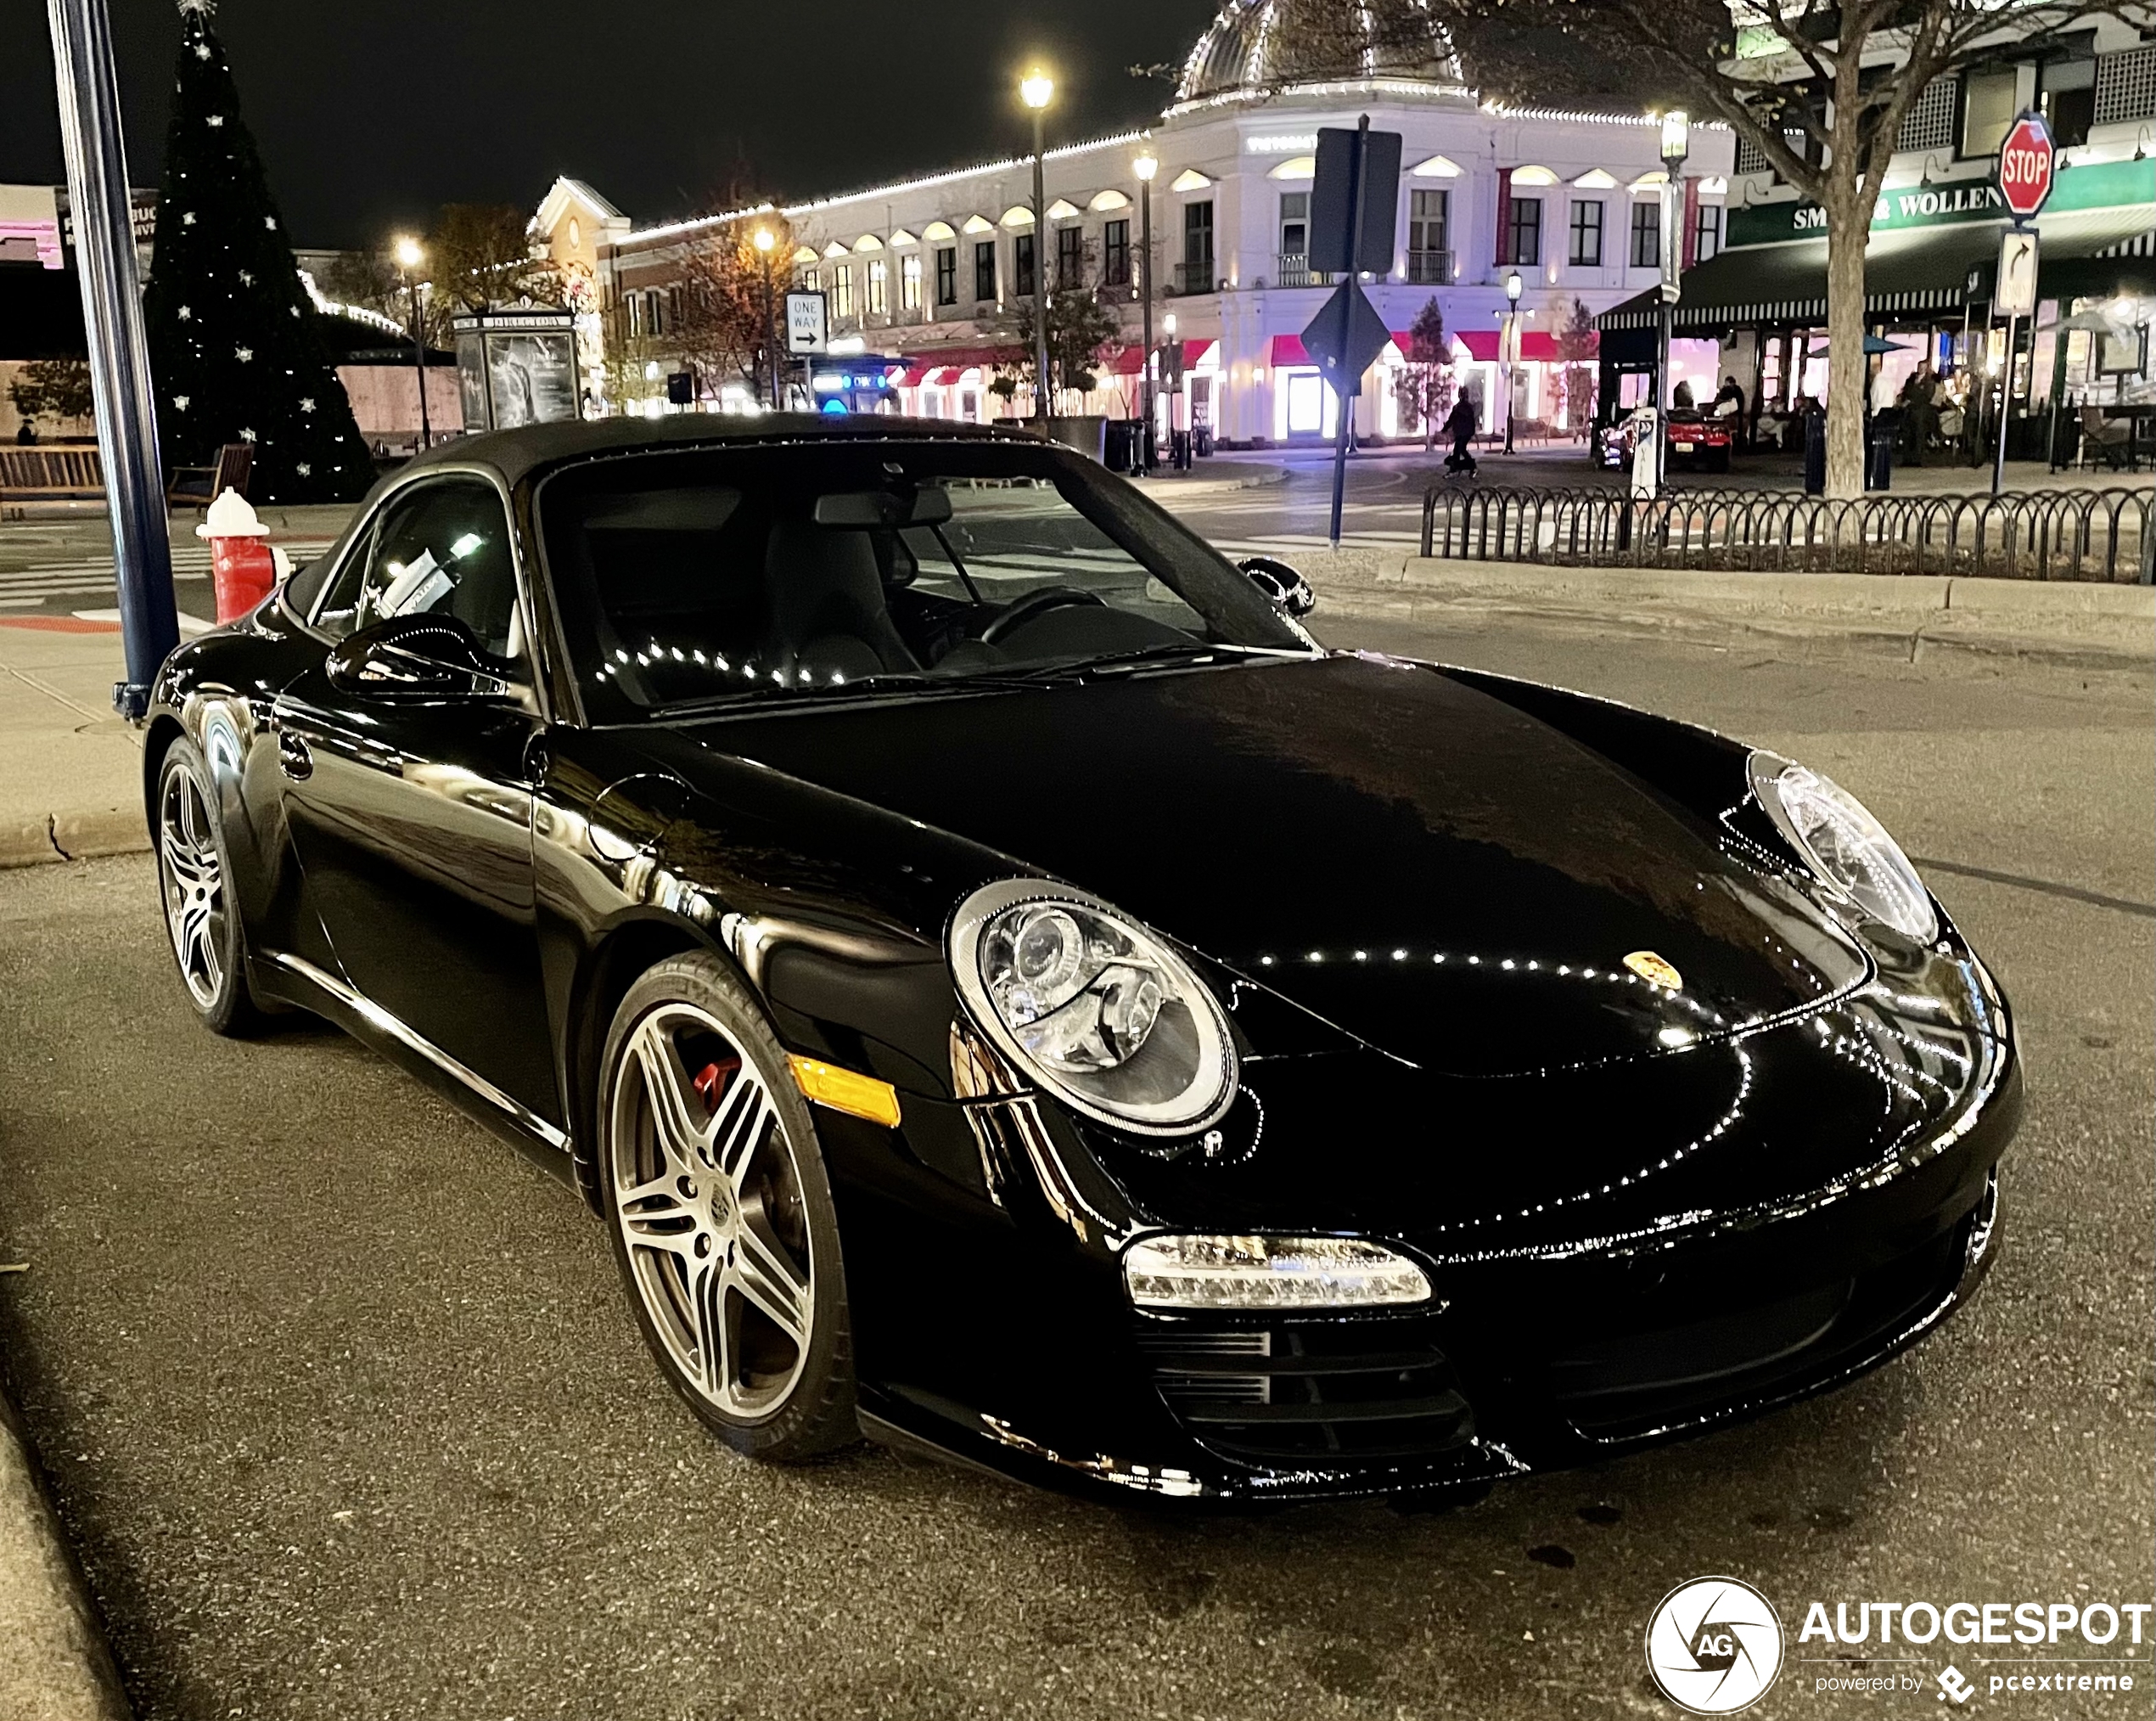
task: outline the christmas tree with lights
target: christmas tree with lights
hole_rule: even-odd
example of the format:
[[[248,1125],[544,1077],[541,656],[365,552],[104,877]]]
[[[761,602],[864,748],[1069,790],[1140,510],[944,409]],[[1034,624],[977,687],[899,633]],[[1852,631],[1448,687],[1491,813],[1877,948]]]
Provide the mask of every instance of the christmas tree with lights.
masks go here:
[[[211,465],[222,444],[250,442],[255,451],[248,496],[256,504],[348,502],[363,495],[374,477],[371,458],[322,338],[316,308],[304,285],[251,135],[241,119],[233,71],[211,22],[215,0],[178,0],[183,30],[146,311],[163,452],[171,465]]]

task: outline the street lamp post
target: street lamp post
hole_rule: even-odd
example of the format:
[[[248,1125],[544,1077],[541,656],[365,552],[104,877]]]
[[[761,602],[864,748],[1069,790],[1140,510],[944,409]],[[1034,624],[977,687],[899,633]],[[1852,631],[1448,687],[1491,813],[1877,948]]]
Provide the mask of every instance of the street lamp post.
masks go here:
[[[1141,389],[1143,423],[1137,459],[1142,470],[1149,473],[1154,465],[1154,319],[1153,245],[1150,190],[1159,166],[1158,158],[1148,153],[1136,159],[1132,167],[1141,186],[1141,267],[1143,353]]]
[[[1661,281],[1655,381],[1656,444],[1654,464],[1655,490],[1659,495],[1666,483],[1673,308],[1679,289],[1682,240],[1677,230],[1683,205],[1681,195],[1681,172],[1688,154],[1689,115],[1682,110],[1671,110],[1661,116],[1660,153],[1665,169],[1660,195]]]
[[[1033,191],[1036,384],[1036,402],[1042,438],[1047,438],[1050,403],[1048,346],[1047,226],[1043,167],[1045,111],[1053,96],[1053,81],[1037,68],[1021,81],[1020,92],[1024,104],[1032,111],[1034,129]]]
[[[1503,340],[1503,382],[1506,419],[1504,452],[1508,455],[1513,452],[1514,402],[1512,370],[1516,359],[1518,307],[1524,286],[1520,274],[1515,270],[1508,273],[1504,284],[1508,303]]]
[[[777,340],[775,293],[772,263],[778,238],[768,227],[759,227],[754,233],[754,246],[758,254],[764,289],[766,315],[766,367],[768,374],[768,405],[772,411],[781,409],[783,385]]]
[[[408,299],[420,416],[420,440],[423,449],[431,447],[431,430],[428,402],[423,324],[420,308],[419,287],[413,273],[424,260],[424,252],[418,239],[407,235],[397,238],[394,246],[395,257]]]

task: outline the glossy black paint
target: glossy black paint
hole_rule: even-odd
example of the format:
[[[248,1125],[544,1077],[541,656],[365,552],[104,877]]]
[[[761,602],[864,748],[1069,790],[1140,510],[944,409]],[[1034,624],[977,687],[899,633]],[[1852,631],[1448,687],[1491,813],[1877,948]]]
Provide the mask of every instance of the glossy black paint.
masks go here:
[[[531,496],[564,462],[732,430],[684,420],[508,433],[441,450],[387,488],[446,470],[482,472],[511,500],[534,675],[508,698],[398,701],[333,683],[329,648],[284,598],[173,654],[156,685],[147,771],[182,730],[199,740],[216,775],[259,993],[324,1013],[423,1075],[590,1197],[596,1057],[615,999],[651,961],[700,947],[736,965],[790,1049],[878,1076],[901,1092],[899,1129],[818,1111],[845,1241],[866,1427],[1047,1484],[1226,1500],[1457,1488],[1706,1426],[1845,1381],[1913,1341],[1968,1293],[1991,1257],[1998,1160],[2018,1119],[2019,1068],[2006,1001],[1951,923],[1929,948],[1850,920],[1808,877],[1750,796],[1741,745],[1608,703],[1458,669],[1347,655],[806,705],[665,724],[589,726],[554,627]],[[949,917],[977,886],[1017,873],[1067,879],[1178,942],[1230,1010],[1244,1084],[1216,1139],[1141,1140],[1081,1120],[1024,1089],[972,1034],[945,964]],[[1428,1310],[1305,1320],[1140,1315],[1125,1297],[1116,1251],[1132,1235],[1162,1229],[1367,1234],[1415,1255],[1437,1289]],[[1193,1355],[1263,1334],[1268,1370],[1383,1414],[1232,1425],[1188,1389]],[[1622,958],[1652,949],[1685,976],[1674,998],[1631,977]],[[762,435],[834,435],[821,425],[763,420]],[[928,434],[889,419],[834,434]]]

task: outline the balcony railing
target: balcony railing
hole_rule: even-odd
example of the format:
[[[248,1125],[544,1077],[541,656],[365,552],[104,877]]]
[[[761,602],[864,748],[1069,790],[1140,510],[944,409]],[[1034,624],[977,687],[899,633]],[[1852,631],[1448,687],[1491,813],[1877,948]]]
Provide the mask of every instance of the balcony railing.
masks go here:
[[[1284,289],[1332,285],[1332,276],[1325,272],[1311,268],[1307,254],[1297,252],[1283,252],[1276,255],[1275,282]]]
[[[1215,290],[1216,278],[1215,262],[1210,257],[1176,265],[1173,276],[1173,291],[1179,295],[1208,293]]]
[[[1433,285],[1450,284],[1453,278],[1453,256],[1449,250],[1411,250],[1407,254],[1407,280],[1409,284]]]

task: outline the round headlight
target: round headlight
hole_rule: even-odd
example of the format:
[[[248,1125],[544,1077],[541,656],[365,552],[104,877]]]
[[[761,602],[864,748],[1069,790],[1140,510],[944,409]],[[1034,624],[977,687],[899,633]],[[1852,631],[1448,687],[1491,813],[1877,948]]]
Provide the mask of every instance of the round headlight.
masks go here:
[[[1820,773],[1769,752],[1755,751],[1749,764],[1754,791],[1779,830],[1795,846],[1817,875],[1868,916],[1917,942],[1929,942],[1938,935],[1938,920],[1930,895],[1904,852],[1878,820],[1856,797]]]
[[[951,928],[950,956],[958,991],[980,1026],[1025,1075],[1087,1116],[1139,1133],[1185,1133],[1210,1125],[1227,1110],[1236,1091],[1236,1061],[1225,1017],[1210,991],[1164,942],[1096,899],[1046,880],[1011,880],[985,886],[961,905]]]

